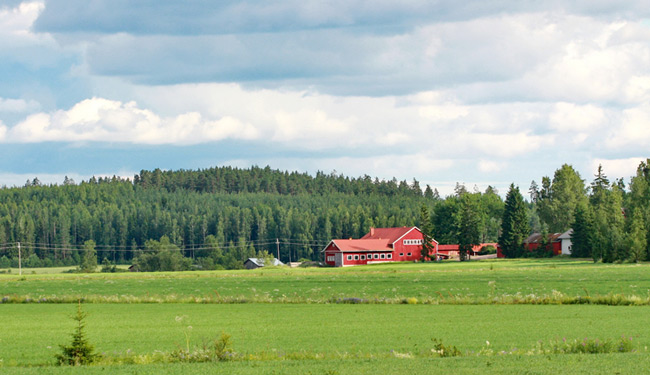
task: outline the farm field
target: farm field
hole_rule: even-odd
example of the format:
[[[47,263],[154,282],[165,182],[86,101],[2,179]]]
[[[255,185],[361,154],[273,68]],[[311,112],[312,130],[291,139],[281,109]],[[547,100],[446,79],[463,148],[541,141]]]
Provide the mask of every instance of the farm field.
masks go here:
[[[285,268],[231,271],[204,271],[173,273],[61,274],[24,274],[22,278],[14,274],[0,274],[0,290],[3,296],[28,297],[33,300],[52,298],[74,300],[82,298],[100,297],[99,302],[131,302],[135,301],[170,302],[185,302],[198,299],[204,302],[222,302],[235,299],[256,302],[320,302],[348,298],[398,300],[411,297],[421,299],[448,300],[452,297],[466,297],[468,303],[493,296],[514,295],[552,295],[557,292],[570,296],[592,296],[613,294],[634,295],[648,299],[650,295],[650,264],[627,264],[617,265],[560,259],[556,260],[493,260],[464,263],[452,262],[417,264],[410,263],[333,269],[329,268]]]
[[[392,353],[408,353],[415,357],[428,354],[433,346],[432,339],[437,338],[468,353],[475,353],[488,348],[498,352],[533,348],[540,341],[546,343],[552,340],[591,338],[610,339],[630,335],[641,352],[618,354],[617,361],[629,358],[649,360],[650,356],[645,348],[650,345],[650,315],[646,306],[597,306],[467,305],[441,306],[431,305],[221,304],[217,305],[183,304],[90,304],[83,307],[89,314],[87,321],[89,339],[102,352],[112,354],[129,352],[135,355],[160,351],[170,351],[186,345],[186,333],[192,346],[225,332],[232,334],[234,351],[245,354],[269,353],[273,360],[296,353],[319,353],[332,360],[344,354],[368,360],[392,359]],[[0,340],[0,350],[3,362],[6,367],[53,364],[58,345],[66,343],[75,324],[68,318],[75,307],[69,304],[9,304],[0,307],[4,322]],[[482,361],[503,356],[475,357]]]
[[[135,274],[0,275],[2,329],[0,333],[0,366],[3,373],[41,373],[46,365],[48,373],[206,373],[378,373],[443,373],[555,373],[562,371],[589,373],[640,373],[650,371],[650,306],[615,306],[588,304],[489,304],[475,299],[508,293],[554,294],[554,290],[568,295],[625,294],[647,299],[650,288],[648,277],[649,265],[606,265],[567,260],[524,260],[429,264],[400,264],[340,269],[269,269],[265,270]],[[70,318],[76,310],[76,304],[40,301],[41,296],[118,296],[128,294],[134,303],[84,303],[88,337],[98,351],[114,357],[143,355],[197,346],[226,332],[233,337],[233,350],[242,356],[234,362],[201,363],[97,365],[81,369],[55,366],[54,354],[59,353],[59,344],[68,344],[75,324]],[[532,350],[540,345],[576,339],[618,340],[621,336],[630,337],[636,351],[627,353],[595,354],[535,354]],[[190,297],[215,295],[215,289],[222,298],[246,298],[248,303],[220,303],[216,300],[202,300],[207,303],[182,303],[178,298],[156,303],[149,298],[154,295],[163,299],[171,295]],[[434,338],[463,352],[461,357],[439,358],[433,354]],[[428,298],[443,293],[462,294],[469,297],[447,304],[421,304]],[[349,303],[349,298],[397,298],[406,298],[405,303]],[[302,293],[309,295],[310,303],[299,303]],[[29,303],[13,303],[26,296],[30,296]],[[263,303],[254,302],[260,296],[266,296]]]

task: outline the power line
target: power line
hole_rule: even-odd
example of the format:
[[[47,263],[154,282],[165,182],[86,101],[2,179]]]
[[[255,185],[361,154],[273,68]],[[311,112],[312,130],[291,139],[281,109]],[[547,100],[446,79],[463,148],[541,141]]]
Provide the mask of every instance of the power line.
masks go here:
[[[324,247],[327,243],[323,242],[307,241],[303,241],[292,239],[269,239],[263,240],[247,241],[243,243],[221,244],[209,244],[205,243],[199,244],[187,245],[178,249],[183,252],[218,249],[227,249],[243,247],[251,245],[255,247],[259,247],[271,245],[288,245],[314,247]],[[66,245],[37,243],[31,243],[21,242],[22,247],[34,250],[65,251],[81,251],[86,249],[83,245],[74,245],[70,244]],[[143,247],[129,248],[125,246],[97,245],[94,250],[105,252],[138,252],[153,251],[153,249],[148,249]],[[0,245],[0,250],[17,249],[17,243]]]

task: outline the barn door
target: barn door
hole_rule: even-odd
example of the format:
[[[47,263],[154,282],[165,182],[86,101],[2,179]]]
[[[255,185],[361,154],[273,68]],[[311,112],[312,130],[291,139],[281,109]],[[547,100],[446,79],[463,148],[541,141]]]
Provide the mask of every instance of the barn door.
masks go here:
[[[335,266],[338,267],[342,267],[343,265],[343,254],[339,252],[335,254]]]

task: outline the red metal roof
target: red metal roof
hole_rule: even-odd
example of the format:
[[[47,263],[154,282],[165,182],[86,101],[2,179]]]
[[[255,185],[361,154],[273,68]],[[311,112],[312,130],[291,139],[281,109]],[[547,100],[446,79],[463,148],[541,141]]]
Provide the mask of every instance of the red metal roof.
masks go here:
[[[391,242],[387,239],[350,239],[346,240],[342,239],[332,240],[332,241],[340,251],[345,252],[368,251],[392,251],[392,248],[390,246]]]
[[[371,231],[360,239],[385,239],[389,240],[389,243],[393,243],[416,227],[409,227],[383,228],[371,228]]]

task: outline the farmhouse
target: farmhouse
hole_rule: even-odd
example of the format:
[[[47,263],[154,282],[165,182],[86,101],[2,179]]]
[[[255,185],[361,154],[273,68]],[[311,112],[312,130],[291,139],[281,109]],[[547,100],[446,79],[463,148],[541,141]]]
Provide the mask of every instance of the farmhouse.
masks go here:
[[[248,258],[244,263],[244,267],[247,269],[254,269],[262,267],[266,266],[265,265],[264,259],[260,258]],[[273,258],[273,266],[277,266],[284,265],[283,263],[276,258]]]
[[[412,261],[421,259],[421,253],[424,235],[417,227],[399,227],[395,228],[370,228],[370,232],[360,239],[333,239],[323,250],[326,264],[337,267],[400,261]],[[437,253],[438,242],[432,239],[433,250],[432,254]]]

